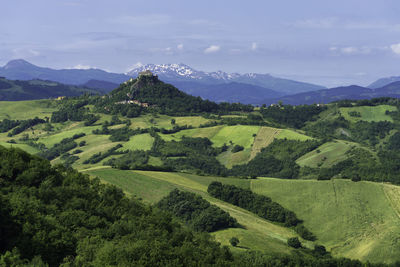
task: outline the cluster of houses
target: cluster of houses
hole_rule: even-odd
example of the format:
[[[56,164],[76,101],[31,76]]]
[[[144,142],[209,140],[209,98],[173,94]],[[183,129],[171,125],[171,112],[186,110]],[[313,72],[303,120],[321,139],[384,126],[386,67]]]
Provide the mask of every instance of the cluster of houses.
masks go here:
[[[149,103],[142,103],[137,100],[124,100],[126,101],[121,101],[114,103],[117,104],[133,104],[138,105],[142,107],[148,108],[150,106]]]

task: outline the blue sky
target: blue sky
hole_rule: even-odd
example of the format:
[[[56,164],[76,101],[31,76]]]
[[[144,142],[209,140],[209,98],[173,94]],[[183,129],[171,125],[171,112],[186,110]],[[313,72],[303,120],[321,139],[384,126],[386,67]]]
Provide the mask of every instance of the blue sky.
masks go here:
[[[366,85],[381,77],[400,74],[400,1],[372,0],[338,0],[334,1],[308,0],[255,1],[215,0],[190,1],[172,0],[165,1],[97,0],[2,0],[0,4],[0,66],[12,59],[23,58],[37,65],[55,68],[96,67],[115,72],[125,72],[139,63],[185,63],[199,70],[213,71],[269,73],[273,75],[331,86],[354,84]]]

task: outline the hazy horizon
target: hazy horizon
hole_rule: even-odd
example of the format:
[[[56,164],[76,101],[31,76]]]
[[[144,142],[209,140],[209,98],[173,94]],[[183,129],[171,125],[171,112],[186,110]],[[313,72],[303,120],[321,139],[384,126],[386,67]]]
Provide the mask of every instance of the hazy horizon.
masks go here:
[[[58,1],[42,0],[33,1],[21,0],[2,3],[3,14],[0,20],[0,66],[13,59],[24,59],[38,66],[58,69],[65,68],[97,68],[112,72],[123,73],[134,67],[136,63],[149,64],[185,63],[195,69],[208,72],[215,71],[246,73],[267,73],[274,76],[318,84],[330,87],[353,84],[367,85],[379,78],[400,75],[400,19],[397,15],[400,8],[400,3],[396,1],[346,1],[324,2],[315,0],[297,1],[228,1],[205,1],[197,2],[177,1],[127,1],[62,0]]]

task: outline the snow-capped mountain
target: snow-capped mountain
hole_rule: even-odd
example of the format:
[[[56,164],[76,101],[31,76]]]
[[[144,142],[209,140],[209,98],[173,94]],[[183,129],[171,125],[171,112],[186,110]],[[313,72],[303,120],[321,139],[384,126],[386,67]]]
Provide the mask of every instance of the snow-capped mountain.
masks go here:
[[[236,82],[236,83],[249,84],[274,90],[285,94],[289,94],[324,89],[324,87],[317,85],[290,80],[274,77],[268,74],[246,73],[247,74],[229,73],[221,71],[211,72],[198,71],[185,64],[147,64],[145,65],[141,65],[125,74],[135,77],[142,71],[149,70],[158,75],[160,79],[174,84],[185,82],[195,82],[205,84],[222,84]]]
[[[186,65],[181,63],[182,64],[151,64],[141,65],[125,74],[136,77],[141,71],[149,70],[155,74],[156,74],[162,79],[170,80],[168,79],[176,80],[194,80],[203,81],[209,77],[208,73],[202,71],[198,71]]]

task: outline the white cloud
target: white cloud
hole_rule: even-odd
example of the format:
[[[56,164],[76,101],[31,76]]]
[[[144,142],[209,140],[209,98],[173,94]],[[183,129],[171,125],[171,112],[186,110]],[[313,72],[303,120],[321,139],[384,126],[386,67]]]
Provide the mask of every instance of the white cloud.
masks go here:
[[[220,46],[215,45],[211,45],[211,46],[205,49],[204,52],[206,54],[218,52],[220,50]]]
[[[178,44],[177,47],[178,50],[183,50],[184,47],[183,44]]]
[[[253,50],[253,51],[257,50],[258,46],[259,45],[255,42],[253,42],[251,46],[251,50]]]
[[[400,56],[400,43],[396,43],[398,44],[394,44],[390,46],[391,50],[396,54],[399,54]]]
[[[358,48],[354,47],[343,47],[342,49],[341,47],[341,52],[345,54],[353,54],[359,52]]]

